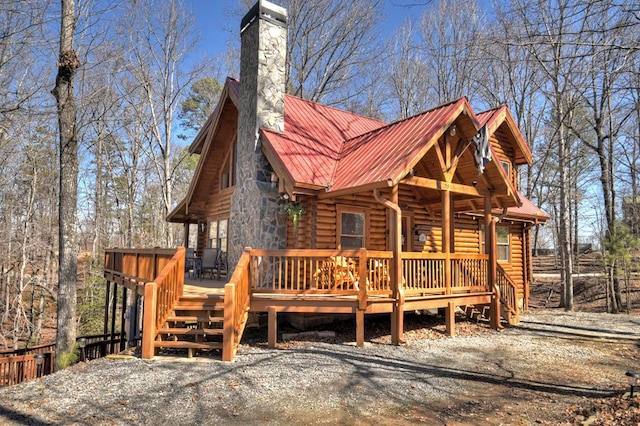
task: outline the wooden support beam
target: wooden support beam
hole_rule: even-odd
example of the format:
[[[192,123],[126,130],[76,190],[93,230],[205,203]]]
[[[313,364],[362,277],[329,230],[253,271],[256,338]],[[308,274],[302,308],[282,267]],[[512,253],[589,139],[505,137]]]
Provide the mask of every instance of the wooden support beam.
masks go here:
[[[268,348],[272,349],[276,349],[277,337],[277,311],[275,307],[271,306],[267,307],[268,317]]]
[[[234,321],[235,315],[235,283],[226,283],[224,289],[224,312],[223,335],[222,361],[232,362],[235,354],[235,337],[234,333],[235,327]]]
[[[490,321],[492,329],[498,329],[500,325],[500,321],[499,294],[496,298],[497,286],[497,257],[496,232],[496,222],[492,214],[491,197],[487,196],[485,199],[485,207],[484,211],[485,217],[485,252],[489,255],[488,276],[488,282],[490,289],[494,294],[491,305],[491,316]]]
[[[126,326],[129,325],[130,315],[125,319],[125,315],[128,303],[127,291],[127,287],[123,285],[122,292],[122,303],[120,328],[120,344],[119,351],[125,351],[125,344],[126,340],[125,340],[124,336],[129,334]]]
[[[115,332],[116,315],[117,307],[117,284],[114,283],[113,290],[113,300],[111,316],[111,323],[110,332],[111,338],[110,349],[110,353],[115,353],[115,340],[114,342]]]
[[[446,334],[451,337],[455,336],[455,302],[449,302],[445,309],[446,325]]]
[[[364,310],[358,309],[356,311],[356,347],[363,347],[364,345],[365,334],[364,323]]]
[[[476,187],[467,185],[452,183],[426,178],[413,176],[403,179],[400,183],[421,188],[442,191],[447,190],[453,193],[478,197],[482,197],[485,195],[483,191],[478,190]]]
[[[446,190],[441,193],[442,212],[441,219],[441,251],[445,256],[445,294],[451,294],[451,285],[452,278],[450,254],[451,252],[451,236],[452,232],[451,230],[452,226],[451,203],[451,193]]]
[[[156,282],[150,282],[145,285],[144,299],[143,318],[142,347],[142,352],[141,354],[143,359],[152,359],[155,353],[154,342],[156,334],[155,326],[156,320],[157,290]]]

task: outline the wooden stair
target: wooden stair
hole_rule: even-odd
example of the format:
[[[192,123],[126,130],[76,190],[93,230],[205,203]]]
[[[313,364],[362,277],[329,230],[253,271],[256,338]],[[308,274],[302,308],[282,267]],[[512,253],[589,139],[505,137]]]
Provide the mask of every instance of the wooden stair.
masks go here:
[[[163,327],[157,330],[157,337],[153,347],[160,349],[185,349],[189,358],[193,356],[195,350],[222,350],[222,344],[224,313],[224,296],[209,295],[205,296],[181,296],[172,313],[167,319]]]
[[[467,305],[461,307],[464,311],[467,317],[477,322],[489,323],[490,317],[490,304],[483,304],[481,305]]]
[[[477,322],[478,323],[489,323],[491,315],[491,304],[480,304],[478,305],[469,305],[461,306],[461,308],[465,313],[468,318]],[[501,304],[500,324],[508,324],[515,325],[509,319],[509,314],[504,304]]]

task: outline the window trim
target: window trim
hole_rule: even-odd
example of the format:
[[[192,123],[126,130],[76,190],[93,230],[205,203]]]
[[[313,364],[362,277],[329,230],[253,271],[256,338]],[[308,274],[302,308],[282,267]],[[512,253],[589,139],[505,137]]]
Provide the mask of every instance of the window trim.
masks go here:
[[[206,248],[214,248],[219,251],[221,250],[224,252],[228,251],[229,222],[230,222],[229,218],[221,218],[217,219],[209,219],[207,222],[207,231]],[[211,238],[212,224],[215,223],[216,230],[215,241],[215,247],[212,243],[213,239]],[[225,230],[226,234],[222,237],[221,234],[222,222],[226,222]],[[222,245],[222,240],[224,240],[224,250],[222,250]]]
[[[496,227],[496,257],[498,262],[503,263],[510,263],[512,259],[512,252],[511,247],[512,247],[510,226],[507,224],[498,225]],[[485,244],[486,239],[485,236],[485,230],[484,223],[480,223],[480,250],[481,254],[487,254]],[[498,239],[498,229],[507,229],[507,243],[500,243]],[[499,258],[500,254],[499,246],[507,247],[507,258],[503,259]]]
[[[355,214],[360,214],[364,216],[364,225],[362,237],[362,248],[367,248],[367,231],[369,228],[369,215],[367,209],[355,206],[342,205],[338,205],[336,208],[336,245],[337,249],[342,250],[342,215],[346,213]]]

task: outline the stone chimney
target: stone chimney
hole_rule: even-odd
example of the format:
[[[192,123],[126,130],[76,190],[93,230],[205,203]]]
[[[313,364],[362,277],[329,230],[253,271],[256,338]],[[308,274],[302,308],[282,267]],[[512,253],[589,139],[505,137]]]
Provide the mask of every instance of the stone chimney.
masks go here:
[[[229,267],[235,267],[244,246],[267,249],[286,248],[286,222],[278,212],[278,193],[271,183],[272,169],[261,151],[259,129],[264,128],[277,131],[284,131],[284,104],[286,63],[287,17],[286,9],[264,0],[259,0],[241,21],[241,43],[240,92],[236,160],[236,185],[231,204],[229,231]]]

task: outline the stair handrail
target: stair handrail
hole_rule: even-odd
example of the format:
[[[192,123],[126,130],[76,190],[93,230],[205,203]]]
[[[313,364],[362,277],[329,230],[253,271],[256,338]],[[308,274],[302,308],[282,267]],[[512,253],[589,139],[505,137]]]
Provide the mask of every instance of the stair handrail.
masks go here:
[[[497,285],[500,290],[500,298],[502,306],[507,310],[507,321],[511,324],[519,324],[519,309],[517,301],[517,285],[499,263],[497,266]]]
[[[178,247],[171,259],[163,268],[153,281],[144,284],[143,324],[142,339],[142,358],[148,359],[153,358],[155,352],[154,343],[157,336],[157,330],[160,329],[173,310],[179,299],[183,295],[184,285],[185,247]]]
[[[224,309],[223,341],[222,356],[222,361],[233,361],[236,354],[247,322],[250,305],[250,286],[251,248],[247,247],[244,250],[229,281],[225,286]]]

